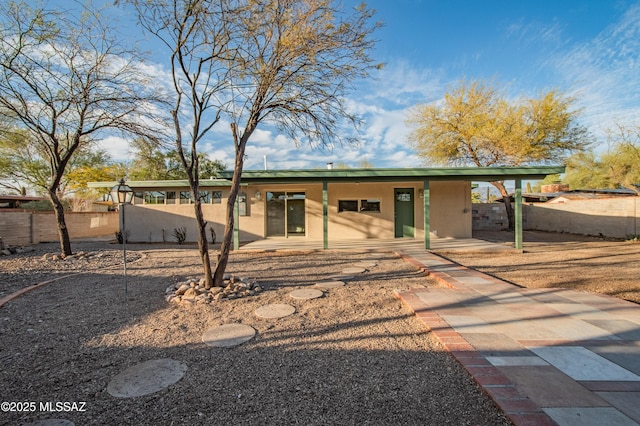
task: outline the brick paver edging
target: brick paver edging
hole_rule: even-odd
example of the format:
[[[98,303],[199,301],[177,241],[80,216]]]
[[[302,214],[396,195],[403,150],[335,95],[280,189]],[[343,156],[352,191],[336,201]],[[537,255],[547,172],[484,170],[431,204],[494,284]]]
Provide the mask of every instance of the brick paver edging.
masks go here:
[[[443,319],[420,299],[415,293],[422,289],[411,289],[403,292],[396,292],[396,296],[406,304],[414,312],[416,316],[472,377],[481,388],[509,418],[517,426],[552,426],[556,424],[540,407],[520,392],[514,383],[504,375],[495,367]],[[414,258],[403,253],[396,253],[409,263],[449,286],[453,290],[458,289],[453,280],[448,280],[449,275],[442,272],[430,273],[428,267]]]

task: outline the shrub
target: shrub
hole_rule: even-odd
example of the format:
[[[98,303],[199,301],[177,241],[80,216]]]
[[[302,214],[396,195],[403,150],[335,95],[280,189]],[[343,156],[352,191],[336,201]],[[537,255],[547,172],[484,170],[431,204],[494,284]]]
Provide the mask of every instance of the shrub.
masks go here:
[[[177,242],[181,245],[186,241],[187,235],[187,229],[184,227],[178,227],[180,228],[175,228],[173,231],[173,235]]]

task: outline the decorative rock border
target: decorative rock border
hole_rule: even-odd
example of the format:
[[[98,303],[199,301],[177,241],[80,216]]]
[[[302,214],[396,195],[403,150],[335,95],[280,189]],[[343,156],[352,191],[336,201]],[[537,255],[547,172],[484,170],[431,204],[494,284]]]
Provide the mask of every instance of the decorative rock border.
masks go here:
[[[131,398],[151,394],[166,388],[181,380],[188,368],[185,363],[166,358],[147,361],[133,366],[123,371],[114,377],[109,383],[107,387],[107,392],[111,395],[118,398]]]
[[[217,302],[221,300],[241,298],[254,295],[264,290],[257,282],[253,281],[233,275],[225,275],[224,279],[225,287],[213,287],[209,289],[204,287],[204,278],[197,280],[191,278],[168,287],[165,291],[165,301],[172,303],[176,303],[185,306],[191,305],[197,303],[209,304]]]
[[[212,347],[231,347],[239,345],[253,338],[257,332],[253,327],[243,324],[235,323],[233,324],[226,324],[216,327],[211,328],[205,332],[202,339],[205,344]]]

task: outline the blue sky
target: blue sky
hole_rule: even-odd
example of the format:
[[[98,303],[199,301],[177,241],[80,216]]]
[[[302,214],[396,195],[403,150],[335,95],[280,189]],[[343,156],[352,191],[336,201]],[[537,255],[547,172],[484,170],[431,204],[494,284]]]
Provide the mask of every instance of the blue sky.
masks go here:
[[[538,96],[541,92],[555,88],[576,97],[578,107],[583,109],[580,119],[601,141],[599,150],[605,149],[605,131],[616,123],[640,125],[640,2],[621,0],[566,1],[468,0],[371,0],[367,3],[377,11],[376,17],[385,24],[374,37],[379,41],[373,56],[386,65],[374,81],[363,81],[350,98],[350,105],[366,120],[361,132],[363,142],[360,146],[336,147],[330,152],[315,151],[306,146],[299,147],[263,124],[249,141],[245,169],[263,169],[265,155],[270,169],[325,167],[327,162],[343,163],[356,167],[363,159],[377,167],[416,167],[426,165],[411,151],[406,139],[409,130],[405,124],[407,110],[416,104],[437,102],[453,84],[464,78],[490,80],[506,86],[510,96]],[[228,125],[214,129],[202,148],[212,157],[233,165],[233,149],[229,139]],[[110,140],[105,142],[116,159],[128,157],[125,141]],[[354,0],[343,0],[346,7],[358,3]]]

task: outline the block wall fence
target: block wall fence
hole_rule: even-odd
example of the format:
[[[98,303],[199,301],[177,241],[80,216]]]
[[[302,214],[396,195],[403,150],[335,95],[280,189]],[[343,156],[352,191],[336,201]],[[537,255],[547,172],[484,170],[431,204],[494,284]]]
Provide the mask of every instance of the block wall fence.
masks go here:
[[[625,197],[588,200],[574,200],[564,203],[539,203],[523,205],[523,229],[577,234],[621,238],[640,234],[640,197]],[[472,210],[473,214],[473,230],[502,230],[508,226],[504,205],[500,203],[473,204]]]
[[[0,236],[5,245],[12,246],[22,246],[36,244],[43,242],[59,242],[58,230],[54,212],[34,212],[18,210],[1,210],[0,215]],[[71,239],[93,238],[110,236],[115,238],[115,233],[119,228],[119,212],[70,212],[65,214],[65,220]]]

